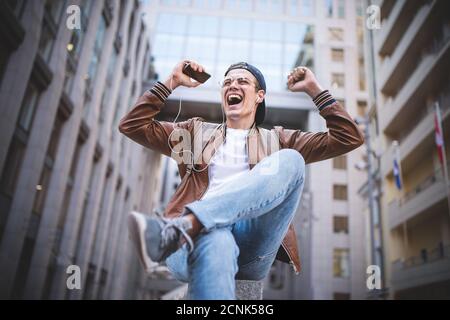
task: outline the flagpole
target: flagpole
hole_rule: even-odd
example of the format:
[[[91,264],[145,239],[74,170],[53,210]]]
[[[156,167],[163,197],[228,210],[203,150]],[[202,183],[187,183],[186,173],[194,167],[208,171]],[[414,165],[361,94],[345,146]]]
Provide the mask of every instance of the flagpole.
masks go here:
[[[449,214],[450,216],[450,202],[449,185],[448,168],[445,149],[444,136],[443,128],[441,115],[439,102],[437,101],[436,100],[435,104],[437,120],[439,128],[440,133],[442,138],[442,158],[443,162],[442,164],[444,172],[445,184],[445,189],[447,197]]]

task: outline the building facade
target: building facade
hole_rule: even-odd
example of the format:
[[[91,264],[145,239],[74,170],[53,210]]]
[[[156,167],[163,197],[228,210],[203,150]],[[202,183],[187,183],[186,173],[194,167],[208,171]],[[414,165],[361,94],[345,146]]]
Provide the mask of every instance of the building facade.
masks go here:
[[[448,195],[441,163],[438,156],[434,133],[436,103],[441,107],[444,141],[449,141],[450,76],[450,21],[447,14],[450,8],[447,1],[385,1],[367,1],[380,9],[381,28],[369,31],[372,41],[368,42],[368,50],[374,59],[369,69],[374,76],[370,98],[370,120],[372,143],[378,151],[378,164],[380,220],[377,221],[382,231],[381,239],[374,240],[383,244],[384,278],[389,297],[395,299],[448,299],[450,295],[450,232]],[[393,167],[394,157],[399,159],[399,175],[401,179],[401,188],[397,186]]]
[[[360,1],[329,0],[325,1],[296,0],[292,1],[252,1],[188,0],[161,1],[147,1],[147,16],[151,36],[156,74],[162,82],[166,79],[177,62],[183,59],[192,59],[201,63],[212,76],[205,84],[194,89],[179,88],[172,94],[158,118],[168,121],[175,121],[181,102],[181,110],[177,121],[196,116],[219,123],[224,120],[221,108],[220,87],[218,83],[229,65],[243,60],[258,66],[265,76],[268,88],[266,97],[267,115],[263,126],[281,125],[287,128],[314,131],[326,130],[325,122],[319,115],[311,101],[305,94],[289,92],[286,87],[287,74],[296,66],[303,65],[312,69],[323,86],[329,89],[354,117],[364,113],[367,102],[367,93],[365,85],[362,30],[362,7]],[[342,157],[307,166],[307,180],[302,199],[294,223],[297,233],[303,269],[299,276],[295,275],[289,265],[276,262],[265,284],[264,299],[356,299],[365,297],[366,264],[364,240],[365,235],[363,214],[364,202],[357,194],[357,190],[364,180],[364,172],[358,171],[355,166],[365,152],[362,148]],[[164,190],[174,190],[177,179],[175,166],[166,165],[169,171],[165,175],[167,179]]]
[[[142,81],[151,78],[150,46],[146,26],[141,18],[142,4],[137,1],[110,0],[94,1],[84,0],[64,1],[41,0],[37,1],[1,1],[1,35],[0,78],[1,123],[0,158],[1,185],[0,196],[0,294],[2,298],[55,299],[137,299],[146,297],[146,279],[127,238],[125,214],[130,210],[151,211],[157,202],[154,195],[159,193],[160,156],[129,141],[117,131],[118,122],[143,91]],[[69,275],[75,274],[72,266],[77,266],[81,276],[79,288],[69,289]],[[70,24],[78,19],[80,28],[70,29]]]

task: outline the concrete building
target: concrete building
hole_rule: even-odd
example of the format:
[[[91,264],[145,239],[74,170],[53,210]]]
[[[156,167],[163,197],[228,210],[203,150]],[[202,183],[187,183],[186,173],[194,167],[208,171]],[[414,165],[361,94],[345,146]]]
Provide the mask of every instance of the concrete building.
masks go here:
[[[266,77],[268,91],[266,96],[267,114],[264,126],[281,125],[288,128],[317,131],[326,129],[324,120],[319,116],[311,100],[304,94],[292,93],[286,90],[286,76],[292,68],[299,65],[305,65],[313,69],[321,83],[332,91],[352,115],[362,114],[367,104],[365,82],[362,37],[358,38],[357,30],[362,28],[362,9],[359,1],[312,1],[308,0],[290,1],[255,1],[251,0],[229,1],[185,1],[181,0],[167,1],[147,1],[147,17],[154,49],[155,67],[160,80],[164,80],[178,61],[189,58],[200,62],[213,77],[203,85],[194,89],[179,88],[172,94],[158,118],[173,122],[178,112],[180,99],[182,106],[178,121],[198,115],[209,121],[223,122],[218,82],[229,65],[239,61],[247,61],[258,66]],[[308,166],[308,176],[301,205],[294,221],[297,233],[303,268],[301,275],[296,276],[288,265],[276,262],[265,285],[264,299],[333,299],[364,298],[365,292],[366,264],[364,242],[364,221],[361,212],[365,202],[356,193],[364,179],[364,173],[356,170],[354,164],[360,160],[365,151],[361,148],[343,157]],[[176,185],[175,167],[168,165],[166,188],[171,188]]]
[[[373,144],[380,152],[379,166],[381,219],[382,239],[374,239],[383,246],[385,285],[389,291],[389,297],[395,299],[448,299],[450,295],[450,235],[449,210],[444,176],[437,152],[434,134],[434,108],[436,101],[440,105],[443,121],[444,139],[447,143],[447,160],[449,155],[450,127],[450,20],[448,16],[450,5],[445,1],[367,1],[381,9],[381,28],[372,30],[372,41],[368,42],[368,50],[375,60],[369,71],[375,76],[370,97],[370,116],[373,135]],[[397,189],[393,175],[394,141],[398,142],[398,152],[400,160],[402,188]]]
[[[150,213],[156,204],[160,186],[159,180],[160,157],[127,140],[117,129],[119,119],[143,92],[142,81],[152,77],[151,72],[150,46],[146,26],[141,18],[142,6],[138,1],[110,0],[92,1],[88,0],[60,1],[1,1],[0,8],[1,15],[0,96],[1,105],[0,130],[0,242],[0,294],[1,298],[58,299],[95,299],[142,298],[146,296],[146,279],[127,238],[125,212],[134,209]],[[81,277],[81,289],[68,290],[66,282],[70,274],[65,273],[70,265],[78,265]],[[70,30],[65,22],[71,17],[80,18],[80,29]]]

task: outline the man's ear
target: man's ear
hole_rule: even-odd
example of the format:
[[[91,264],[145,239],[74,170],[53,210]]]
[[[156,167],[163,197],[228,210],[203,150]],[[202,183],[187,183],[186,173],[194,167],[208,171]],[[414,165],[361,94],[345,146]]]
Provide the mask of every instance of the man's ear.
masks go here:
[[[265,94],[264,90],[259,90],[257,94],[258,98],[258,103],[260,103],[264,100]]]

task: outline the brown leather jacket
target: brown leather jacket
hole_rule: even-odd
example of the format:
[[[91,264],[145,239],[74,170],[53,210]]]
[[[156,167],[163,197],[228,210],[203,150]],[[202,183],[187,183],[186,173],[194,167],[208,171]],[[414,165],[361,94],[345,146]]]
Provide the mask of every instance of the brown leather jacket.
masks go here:
[[[178,168],[182,181],[167,206],[165,212],[166,217],[175,217],[181,214],[185,205],[201,198],[209,184],[207,164],[214,153],[215,148],[208,148],[212,146],[218,147],[223,140],[224,126],[208,123],[199,118],[193,118],[186,121],[177,123],[158,121],[154,119],[164,105],[163,101],[150,91],[146,91],[138,100],[132,109],[120,121],[119,130],[129,138],[142,145],[170,157],[175,144],[171,142],[171,148],[168,144],[169,136],[175,129],[183,129],[193,137],[194,145],[197,138],[194,133],[200,128],[208,126],[217,128],[211,135],[205,135],[206,139],[202,137],[201,155],[208,154],[199,163],[194,166],[195,170],[180,161]],[[253,127],[247,138],[247,148],[249,156],[249,160],[254,159],[253,164],[250,164],[250,169],[263,158],[271,153],[263,141],[263,132],[269,132],[277,136],[279,148],[292,148],[301,153],[306,163],[310,163],[335,157],[351,151],[361,145],[364,141],[362,133],[350,116],[337,101],[321,110],[320,114],[326,121],[328,132],[315,133],[284,129],[280,127],[276,127],[270,131],[259,127]],[[301,268],[295,231],[291,223],[277,255],[277,259],[291,264],[295,272],[299,272]]]

